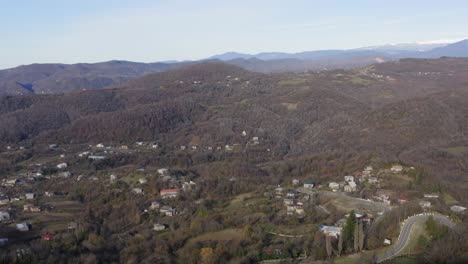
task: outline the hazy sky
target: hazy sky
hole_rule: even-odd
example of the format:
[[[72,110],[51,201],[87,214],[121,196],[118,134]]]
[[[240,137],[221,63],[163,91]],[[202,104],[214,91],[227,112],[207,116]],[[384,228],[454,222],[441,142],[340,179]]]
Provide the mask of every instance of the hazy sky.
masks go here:
[[[456,0],[351,0],[234,0],[230,1],[210,0],[74,0],[0,0],[0,68],[13,67],[22,64],[54,62],[68,63],[105,61],[115,59],[148,62],[170,60],[198,59],[229,51],[252,53],[267,51],[299,52],[307,50],[352,48],[390,43],[424,42],[437,40],[458,39],[468,37],[468,1]]]

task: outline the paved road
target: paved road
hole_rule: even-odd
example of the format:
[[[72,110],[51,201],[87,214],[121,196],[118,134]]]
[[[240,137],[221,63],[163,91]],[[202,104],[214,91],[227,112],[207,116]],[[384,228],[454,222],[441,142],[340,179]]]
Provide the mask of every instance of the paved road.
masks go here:
[[[426,221],[431,214],[419,214],[421,215],[416,215],[409,218],[403,222],[399,237],[396,244],[389,250],[383,254],[377,257],[377,263],[379,263],[397,256],[400,252],[401,253],[408,243],[409,241],[411,231],[415,223],[422,221]],[[448,217],[442,215],[436,214],[432,214],[434,220],[447,226],[452,229],[455,229],[456,224],[451,221]]]

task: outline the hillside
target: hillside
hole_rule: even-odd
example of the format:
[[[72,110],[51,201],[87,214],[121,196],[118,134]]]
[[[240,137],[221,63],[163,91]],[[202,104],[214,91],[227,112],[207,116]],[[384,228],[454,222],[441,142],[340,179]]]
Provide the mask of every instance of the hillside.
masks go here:
[[[47,95],[3,97],[0,102],[0,138],[4,145],[30,141],[38,143],[95,143],[104,142],[127,143],[138,141],[153,141],[172,146],[196,144],[201,145],[223,145],[244,141],[240,133],[245,130],[248,135],[257,136],[271,147],[273,155],[281,159],[334,152],[369,153],[391,160],[415,163],[441,173],[439,176],[459,179],[467,173],[468,165],[460,156],[444,154],[446,166],[437,166],[431,157],[449,148],[468,144],[468,110],[467,77],[468,59],[419,60],[410,59],[397,62],[385,63],[348,71],[331,71],[319,73],[293,74],[273,74],[267,75],[249,72],[238,67],[218,62],[208,62],[150,75],[129,82],[117,88],[92,91],[82,91],[59,95]]]
[[[122,83],[129,80],[149,73],[160,72],[173,68],[177,64],[157,63],[139,63],[123,61],[111,61],[102,63],[88,64],[83,63],[77,64],[36,64],[21,66],[15,68],[0,71],[0,94],[55,93],[61,93],[84,89],[99,89],[113,85]]]

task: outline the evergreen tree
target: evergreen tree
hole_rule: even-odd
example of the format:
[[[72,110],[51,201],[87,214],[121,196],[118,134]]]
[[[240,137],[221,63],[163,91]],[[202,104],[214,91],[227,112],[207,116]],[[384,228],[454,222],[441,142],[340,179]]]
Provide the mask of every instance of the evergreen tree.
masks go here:
[[[343,231],[343,241],[345,245],[345,247],[347,251],[351,251],[353,247],[353,243],[354,231],[356,223],[356,218],[354,210],[353,210],[348,217],[345,225]]]

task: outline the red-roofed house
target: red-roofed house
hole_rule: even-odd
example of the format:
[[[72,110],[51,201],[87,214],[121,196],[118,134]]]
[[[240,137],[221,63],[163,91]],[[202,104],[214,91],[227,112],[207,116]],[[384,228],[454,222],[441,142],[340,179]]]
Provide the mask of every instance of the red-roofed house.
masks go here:
[[[160,192],[161,197],[165,199],[168,198],[173,198],[177,197],[178,193],[179,195],[179,190],[177,189],[162,189]]]
[[[56,236],[53,234],[44,234],[43,236],[42,234],[42,239],[45,240],[49,241],[50,240],[54,238]]]

